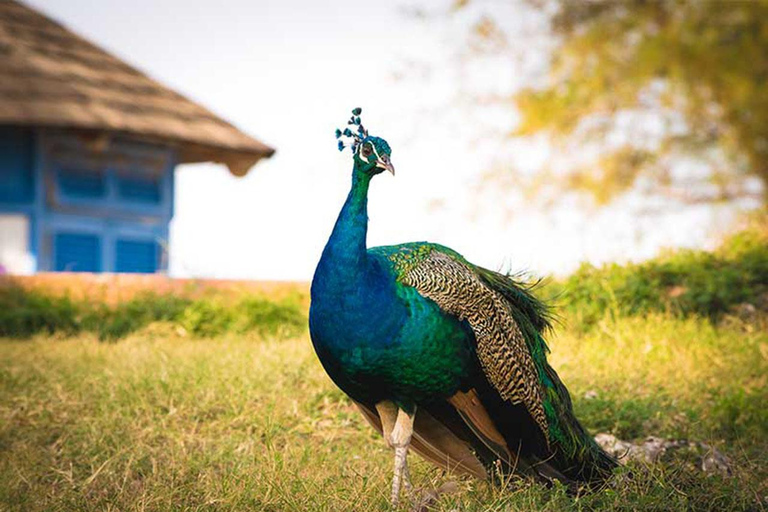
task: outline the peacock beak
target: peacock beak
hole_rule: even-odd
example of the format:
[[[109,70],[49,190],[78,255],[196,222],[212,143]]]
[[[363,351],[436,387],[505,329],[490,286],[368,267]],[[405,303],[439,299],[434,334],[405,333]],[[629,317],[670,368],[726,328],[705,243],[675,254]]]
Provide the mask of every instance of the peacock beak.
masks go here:
[[[395,174],[395,169],[392,163],[387,158],[386,160],[382,159],[378,159],[377,162],[377,166],[384,169],[388,171],[394,176]]]

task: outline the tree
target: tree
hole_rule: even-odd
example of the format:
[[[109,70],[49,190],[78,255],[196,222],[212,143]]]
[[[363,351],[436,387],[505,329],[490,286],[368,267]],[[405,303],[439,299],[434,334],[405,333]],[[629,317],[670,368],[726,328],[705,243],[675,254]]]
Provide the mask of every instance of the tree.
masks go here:
[[[727,201],[751,198],[765,204],[768,197],[768,1],[596,0],[528,0],[528,4],[546,15],[553,40],[546,73],[539,82],[502,99],[515,105],[521,117],[513,136],[546,136],[561,155],[568,155],[567,161],[551,165],[530,184],[535,190],[555,185],[562,190],[585,192],[602,205],[633,189],[690,203]],[[498,21],[491,12],[474,25],[471,38],[499,41]],[[472,1],[455,4],[456,13],[468,8]],[[494,47],[509,51],[508,44]]]

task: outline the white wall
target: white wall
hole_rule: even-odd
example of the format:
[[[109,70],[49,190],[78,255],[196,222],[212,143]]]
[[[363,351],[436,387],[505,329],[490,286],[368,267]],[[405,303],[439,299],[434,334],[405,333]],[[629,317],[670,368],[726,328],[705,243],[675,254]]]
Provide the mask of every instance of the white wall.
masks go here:
[[[32,274],[34,270],[34,257],[29,251],[30,224],[27,216],[20,214],[0,214],[0,274],[4,273],[22,275]]]

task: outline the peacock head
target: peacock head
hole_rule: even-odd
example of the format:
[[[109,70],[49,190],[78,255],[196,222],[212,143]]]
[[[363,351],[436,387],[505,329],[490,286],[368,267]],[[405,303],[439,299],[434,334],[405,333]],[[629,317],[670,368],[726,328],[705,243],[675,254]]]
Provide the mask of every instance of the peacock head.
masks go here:
[[[376,175],[386,170],[395,175],[395,169],[390,160],[391,149],[387,141],[382,138],[369,135],[367,130],[362,126],[360,118],[362,108],[354,108],[352,112],[352,116],[347,124],[357,128],[353,131],[349,126],[344,130],[336,129],[336,139],[347,138],[346,143],[343,139],[338,141],[338,148],[341,152],[345,147],[349,146],[353,154],[355,172],[359,172],[370,175]]]

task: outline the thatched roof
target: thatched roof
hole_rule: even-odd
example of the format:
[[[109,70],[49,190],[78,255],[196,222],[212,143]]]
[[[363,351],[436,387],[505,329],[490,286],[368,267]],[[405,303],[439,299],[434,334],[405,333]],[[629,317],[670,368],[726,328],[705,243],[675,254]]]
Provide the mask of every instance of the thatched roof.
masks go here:
[[[36,11],[13,0],[0,0],[0,125],[20,125],[78,129],[88,133],[106,133],[173,145],[177,149],[181,163],[212,161],[225,163],[234,174],[242,175],[261,158],[270,156],[275,152],[272,148],[247,135],[201,106],[178,94]]]

